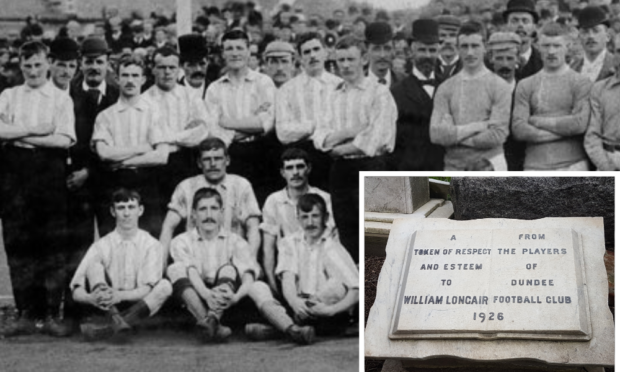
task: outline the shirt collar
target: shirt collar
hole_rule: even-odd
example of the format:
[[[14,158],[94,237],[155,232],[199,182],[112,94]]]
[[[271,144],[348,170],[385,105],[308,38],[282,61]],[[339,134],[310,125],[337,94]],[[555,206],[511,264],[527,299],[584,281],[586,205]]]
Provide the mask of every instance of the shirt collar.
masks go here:
[[[354,88],[361,90],[366,90],[373,82],[369,77],[363,76],[360,82],[359,82],[351,87]],[[346,82],[343,81],[339,86],[338,84],[337,90],[347,91],[349,86]]]
[[[381,83],[378,81],[382,78],[380,78],[375,74],[374,73],[371,68],[368,68],[368,78],[372,79],[378,83]],[[392,85],[391,84],[391,72],[389,69],[386,75],[383,79],[385,79],[386,83],[385,85],[388,86]]]
[[[530,47],[524,53],[520,54],[520,55],[526,63],[528,62],[532,54],[532,47],[530,44]]]
[[[95,89],[100,91],[101,96],[105,96],[105,93],[107,88],[107,84],[104,78],[99,85],[99,86],[92,88],[86,84],[85,80],[83,80],[82,84],[82,88],[84,92],[88,92],[91,89]]]
[[[583,61],[583,67],[589,66],[589,67],[597,65],[603,65],[604,60],[606,56],[606,49],[603,49],[603,50],[594,60],[590,62],[586,56],[584,54]]]
[[[138,230],[136,234],[132,237],[129,239],[124,239],[122,235],[119,232],[117,228],[113,231],[113,236],[115,245],[124,242],[129,242],[135,245],[136,246],[138,246],[138,243],[140,235],[140,230]]]
[[[204,241],[203,237],[200,234],[197,227],[194,227],[191,231],[190,233],[194,241]],[[222,227],[220,226],[217,237],[219,239],[224,239],[229,236],[229,232]]]
[[[302,242],[309,247],[314,247],[322,245],[328,240],[331,234],[331,232],[329,228],[325,228],[324,232],[323,233],[319,239],[315,244],[310,244],[306,241],[305,236],[305,232],[302,230],[299,232],[298,239]]]
[[[427,77],[419,70],[414,65],[412,72],[413,75],[420,80],[425,81],[423,80],[428,80],[435,79],[435,76],[434,71],[431,71],[431,73],[429,77]]]
[[[142,95],[141,95],[136,103],[132,105],[129,104],[124,100],[120,98],[119,99],[117,103],[117,111],[120,112],[126,111],[126,110],[131,108],[136,109],[140,111],[144,111],[148,110],[148,106],[147,102]]]
[[[53,82],[49,81],[46,81],[42,86],[35,88],[30,87],[26,84],[23,85],[26,92],[37,92],[47,97],[52,97],[54,94],[54,90],[61,90],[54,86]]]
[[[182,86],[180,84],[176,84],[173,89],[169,91],[165,91],[163,90],[155,84],[153,86],[154,91],[159,95],[171,94],[178,98],[182,98],[181,96],[181,92]]]
[[[244,80],[247,81],[251,82],[257,79],[259,73],[248,68],[247,67],[247,72],[245,76],[244,75]],[[227,73],[223,76],[222,81],[225,82],[231,82],[230,73]]]
[[[296,205],[289,196],[287,187],[286,187],[281,190],[280,191],[280,201],[287,204]],[[317,188],[310,185],[308,185],[308,189],[307,193],[309,193],[318,194],[318,190]]]
[[[457,63],[460,57],[458,54],[457,54],[452,63],[450,64],[449,65],[447,61],[445,61],[441,55],[438,55],[438,57],[439,61],[442,66],[451,66]]]
[[[490,71],[487,67],[483,65],[482,70],[473,75],[468,74],[465,70],[462,70],[460,75],[462,80],[474,80],[478,79],[482,77],[488,73],[490,73]]]
[[[220,187],[225,190],[228,188],[228,183],[229,178],[227,174],[226,174],[221,182],[217,184],[215,184],[209,181],[203,174],[203,178],[208,188],[209,187],[214,188],[218,188]]]

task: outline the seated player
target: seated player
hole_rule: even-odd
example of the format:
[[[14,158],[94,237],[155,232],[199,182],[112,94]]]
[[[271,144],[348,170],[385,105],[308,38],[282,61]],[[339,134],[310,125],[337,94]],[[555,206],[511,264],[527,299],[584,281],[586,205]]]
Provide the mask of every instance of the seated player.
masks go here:
[[[303,230],[283,238],[278,245],[278,264],[275,271],[281,282],[282,292],[296,325],[315,325],[319,334],[333,334],[344,333],[348,325],[349,310],[358,303],[359,289],[358,271],[351,257],[341,244],[327,230],[328,213],[325,200],[318,195],[309,193],[300,197],[297,206],[298,218]],[[248,324],[245,329],[249,336],[256,339],[272,338],[274,334],[273,329],[267,326],[256,324]],[[260,296],[252,292],[253,298],[270,298],[270,294],[263,291]],[[262,311],[260,312],[273,324],[277,324]],[[264,283],[259,283],[265,287]]]
[[[105,324],[83,323],[80,328],[87,339],[97,339],[114,334],[125,337],[141,319],[154,315],[172,293],[170,282],[161,278],[161,247],[159,242],[145,231],[138,228],[138,221],[144,210],[140,195],[135,191],[122,188],[113,192],[111,212],[116,221],[116,229],[91,245],[79,266],[70,284],[75,302],[87,307],[86,311],[106,313],[114,321]]]
[[[315,324],[319,333],[330,329],[344,331],[348,324],[348,310],[358,303],[359,289],[359,277],[357,268],[348,252],[327,229],[328,213],[325,200],[317,194],[306,194],[299,199],[297,206],[298,218],[303,230],[282,239],[278,245],[278,264],[276,268],[276,274],[281,280],[282,292],[287,304],[293,312],[295,321],[299,324]]]
[[[171,244],[171,255],[174,261],[167,269],[168,276],[172,281],[175,295],[180,297],[196,320],[200,337],[203,342],[222,341],[231,335],[230,327],[220,325],[220,319],[226,310],[248,295],[255,302],[264,316],[275,324],[278,329],[288,333],[297,343],[311,343],[315,331],[310,327],[299,327],[295,325],[282,306],[274,300],[266,284],[254,281],[261,271],[249,248],[248,243],[235,233],[223,228],[224,206],[222,198],[218,191],[210,188],[202,188],[195,192],[192,203],[192,217],[195,221],[195,228],[176,237]]]
[[[329,230],[336,234],[334,221],[331,217],[331,199],[328,193],[310,185],[308,180],[312,169],[312,165],[308,152],[297,148],[289,148],[282,153],[280,171],[287,184],[285,188],[271,194],[267,199],[263,208],[263,221],[260,226],[263,232],[263,266],[268,284],[275,292],[279,293],[274,271],[275,271],[277,253],[276,248],[277,240],[287,236],[302,229],[296,217],[297,204],[300,197],[308,193],[318,194],[325,200],[328,207],[329,217],[327,224]]]

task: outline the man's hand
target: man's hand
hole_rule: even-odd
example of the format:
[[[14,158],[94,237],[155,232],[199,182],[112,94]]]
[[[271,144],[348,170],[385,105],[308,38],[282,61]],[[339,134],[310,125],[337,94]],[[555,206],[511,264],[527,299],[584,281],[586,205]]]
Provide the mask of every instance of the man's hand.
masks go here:
[[[99,286],[95,291],[91,293],[91,305],[99,308],[103,310],[108,310],[112,305],[112,297],[113,299],[112,289],[105,285],[103,286]]]
[[[267,112],[271,106],[271,103],[269,102],[264,102],[254,111],[254,115],[257,115],[263,112]]]
[[[89,172],[87,168],[83,168],[73,172],[67,177],[66,183],[69,190],[75,190],[81,188],[89,177]]]
[[[310,310],[306,304],[306,300],[303,299],[299,297],[297,297],[289,304],[293,310],[296,316],[299,320],[305,320],[312,317],[310,311]]]
[[[314,302],[309,308],[309,314],[315,317],[330,317],[334,315],[333,310],[332,312],[331,306],[329,306],[322,302]]]

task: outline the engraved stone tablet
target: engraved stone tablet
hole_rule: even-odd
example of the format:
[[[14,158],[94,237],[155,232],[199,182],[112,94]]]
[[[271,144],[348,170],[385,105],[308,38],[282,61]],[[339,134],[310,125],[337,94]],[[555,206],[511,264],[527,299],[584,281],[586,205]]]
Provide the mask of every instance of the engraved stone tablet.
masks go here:
[[[588,341],[592,336],[581,236],[572,229],[541,228],[536,229],[442,230],[421,230],[412,234],[408,244],[390,329],[390,338],[436,339],[440,338],[571,340]]]

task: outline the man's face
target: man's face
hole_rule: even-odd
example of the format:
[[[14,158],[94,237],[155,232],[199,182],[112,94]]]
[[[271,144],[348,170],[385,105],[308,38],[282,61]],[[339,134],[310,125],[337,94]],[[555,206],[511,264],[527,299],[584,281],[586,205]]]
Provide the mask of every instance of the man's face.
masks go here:
[[[327,53],[325,49],[319,40],[315,39],[312,39],[301,45],[300,50],[301,57],[301,62],[306,72],[311,75],[315,75],[323,71],[325,61],[327,57]]]
[[[263,38],[263,35],[261,30],[259,26],[253,26],[250,25],[246,26],[247,33],[250,38],[251,42],[257,44],[261,42]]]
[[[84,75],[84,80],[88,86],[93,87],[99,86],[104,79],[105,79],[108,67],[108,55],[101,55],[94,57],[83,57],[82,60],[81,68]]]
[[[111,215],[115,218],[116,222],[116,226],[124,230],[129,230],[137,228],[139,219],[142,215],[144,211],[144,207],[138,203],[138,201],[134,199],[127,201],[114,203],[111,209]]]
[[[353,24],[353,33],[361,37],[365,36],[366,24],[363,22],[360,21]]]
[[[185,78],[189,85],[196,88],[201,86],[204,82],[208,65],[206,58],[196,61],[187,61],[183,63],[183,67]]]
[[[234,40],[228,40],[224,41],[223,46],[223,50],[222,54],[228,68],[235,70],[239,70],[247,66],[247,64],[250,54],[249,47],[246,40],[240,39],[236,39]]]
[[[482,35],[478,34],[473,34],[469,35],[459,35],[458,42],[459,54],[465,68],[472,70],[479,68],[483,63],[483,59],[485,51]]]
[[[203,174],[208,181],[212,183],[218,183],[223,180],[226,174],[226,169],[230,162],[228,156],[226,156],[223,149],[215,149],[201,152],[199,160],[199,168],[202,170]]]
[[[210,232],[217,231],[222,220],[223,208],[215,197],[211,197],[207,198],[202,198],[198,203],[196,207],[193,211],[193,215],[196,226],[197,226],[205,232]]]
[[[134,97],[140,95],[142,86],[145,82],[145,78],[142,67],[134,64],[132,64],[125,66],[119,66],[119,74],[118,78],[120,91],[124,97]]]
[[[458,50],[456,45],[457,43],[457,34],[458,30],[453,28],[447,27],[440,27],[439,29],[440,49],[440,53],[445,56],[450,58],[457,54]]]
[[[312,239],[316,239],[320,238],[325,230],[325,224],[327,217],[321,211],[316,204],[309,212],[305,212],[298,209],[298,220],[303,229],[306,236]]]
[[[508,48],[510,49],[498,50],[494,50],[492,53],[492,57],[491,61],[493,65],[494,72],[508,82],[512,82],[514,79],[516,67],[517,67],[518,59],[517,55],[518,53],[516,48]]]
[[[50,67],[51,77],[54,83],[59,87],[66,88],[75,75],[77,68],[77,60],[70,60],[66,61],[58,60],[53,60]]]
[[[179,59],[176,55],[172,55],[165,57],[161,54],[157,54],[154,60],[154,65],[153,72],[155,79],[155,84],[161,89],[165,91],[170,91],[176,86],[179,67]]]
[[[439,43],[428,44],[417,41],[412,43],[412,51],[413,55],[414,63],[418,70],[419,70],[427,76],[433,71],[438,57],[439,47]]]
[[[554,71],[562,67],[566,62],[565,58],[568,52],[568,42],[565,36],[551,36],[541,35],[540,42],[539,40],[540,50],[543,61],[543,65],[546,70]]]
[[[282,41],[289,42],[291,41],[293,32],[291,28],[287,27],[282,27],[280,31],[280,38]]]
[[[250,57],[248,61],[248,67],[252,70],[257,71],[259,67],[260,63],[260,61],[258,57],[258,46],[255,44],[251,44],[250,47]]]
[[[308,179],[311,169],[311,167],[306,164],[305,160],[301,159],[291,159],[289,160],[285,160],[283,165],[281,169],[281,175],[285,180],[288,187],[295,188],[302,188],[308,185]]]
[[[10,53],[8,49],[4,48],[2,49],[0,49],[0,67],[2,67],[9,61],[10,57]]]
[[[610,38],[607,29],[605,25],[600,24],[593,27],[587,28],[581,28],[579,31],[579,37],[585,52],[589,54],[597,55],[604,50]]]
[[[336,49],[336,61],[342,78],[349,83],[354,83],[360,79],[363,75],[363,67],[365,63],[365,56],[363,56],[361,51],[357,46],[353,46],[347,49]]]
[[[266,62],[265,68],[265,73],[272,78],[276,86],[280,86],[285,83],[292,78],[293,72],[293,60],[291,55],[284,56],[275,56],[267,57]]]
[[[392,41],[382,44],[369,44],[368,49],[368,57],[370,61],[370,65],[378,70],[383,71],[389,70],[394,56],[394,50]]]
[[[47,56],[43,53],[37,53],[26,59],[22,58],[20,64],[23,76],[24,76],[26,84],[30,87],[37,88],[45,84],[47,80],[47,75],[49,68],[49,62]]]
[[[96,26],[93,33],[93,36],[98,38],[101,39],[105,39],[105,28],[102,26]]]
[[[534,32],[536,28],[534,21],[534,17],[530,13],[524,12],[514,12],[509,14],[507,20],[507,31],[514,32],[521,37],[522,44],[529,43]]]

